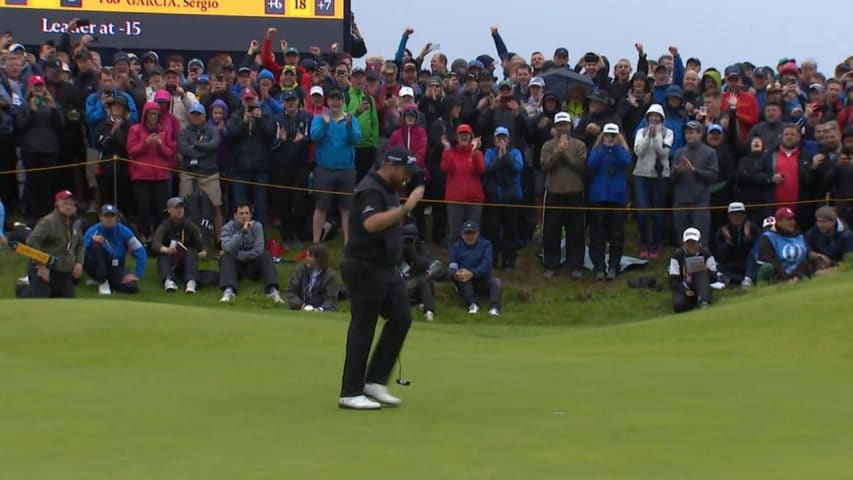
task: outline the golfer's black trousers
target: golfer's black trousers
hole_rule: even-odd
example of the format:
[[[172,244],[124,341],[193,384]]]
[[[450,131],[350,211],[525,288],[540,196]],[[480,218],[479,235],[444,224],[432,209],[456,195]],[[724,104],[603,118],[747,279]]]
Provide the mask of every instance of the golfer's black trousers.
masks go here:
[[[340,397],[350,397],[362,395],[365,383],[387,384],[406,337],[412,321],[405,285],[396,267],[379,267],[369,262],[347,259],[341,263],[341,272],[350,296],[351,306],[351,320],[348,331],[345,362]],[[379,314],[387,320],[368,367],[368,359]]]

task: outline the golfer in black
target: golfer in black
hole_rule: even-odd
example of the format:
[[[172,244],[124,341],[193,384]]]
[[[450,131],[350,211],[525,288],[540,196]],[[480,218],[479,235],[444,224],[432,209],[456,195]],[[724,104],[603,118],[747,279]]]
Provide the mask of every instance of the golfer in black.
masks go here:
[[[400,205],[400,191],[416,167],[414,156],[406,148],[394,147],[387,152],[381,167],[368,173],[355,188],[353,205],[349,213],[350,234],[341,265],[341,272],[351,299],[351,320],[348,332],[345,362],[339,404],[340,408],[357,409],[379,409],[381,404],[398,405],[401,401],[389,393],[386,387],[412,321],[405,285],[399,271],[402,255],[403,243],[401,222],[417,205],[424,193],[424,186],[418,186],[412,192],[404,205]],[[379,314],[387,321],[368,367],[367,362]]]

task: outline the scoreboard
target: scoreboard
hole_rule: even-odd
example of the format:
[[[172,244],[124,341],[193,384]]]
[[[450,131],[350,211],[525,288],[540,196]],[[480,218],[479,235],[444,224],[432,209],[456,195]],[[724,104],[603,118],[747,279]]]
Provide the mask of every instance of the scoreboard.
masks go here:
[[[76,28],[71,35],[89,34],[98,37],[98,47],[133,49],[158,49],[200,51],[238,51],[246,49],[251,40],[262,41],[266,28],[277,27],[280,38],[288,40],[289,45],[302,49],[317,45],[326,50],[331,43],[344,41],[349,25],[349,0],[0,0],[0,29],[12,31],[15,42],[32,45],[40,44],[65,32],[69,21],[75,17],[89,21],[90,25]]]

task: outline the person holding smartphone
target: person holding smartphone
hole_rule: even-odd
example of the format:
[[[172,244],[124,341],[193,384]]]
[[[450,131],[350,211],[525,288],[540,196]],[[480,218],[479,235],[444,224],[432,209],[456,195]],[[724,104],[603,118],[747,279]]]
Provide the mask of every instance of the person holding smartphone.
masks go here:
[[[672,292],[672,307],[674,313],[680,313],[692,310],[697,307],[703,309],[711,305],[711,283],[716,282],[717,276],[717,263],[715,257],[702,243],[702,235],[698,229],[691,227],[684,230],[682,237],[682,244],[672,255],[668,269],[670,288]]]
[[[36,169],[56,166],[59,160],[61,149],[61,142],[66,120],[50,91],[46,87],[45,79],[39,75],[32,75],[28,82],[29,87],[23,104],[15,119],[15,129],[24,169]],[[24,194],[24,203],[30,225],[52,210],[51,193],[54,189],[55,175],[51,170],[27,172]]]

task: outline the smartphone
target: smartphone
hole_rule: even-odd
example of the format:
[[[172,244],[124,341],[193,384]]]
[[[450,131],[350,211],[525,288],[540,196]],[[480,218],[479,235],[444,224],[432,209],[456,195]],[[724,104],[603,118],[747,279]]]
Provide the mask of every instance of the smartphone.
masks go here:
[[[441,47],[440,43],[433,43],[432,46],[433,50],[440,50],[441,48]]]
[[[501,105],[506,105],[512,101],[512,97],[506,96],[502,96],[501,95],[500,100]]]
[[[169,84],[166,85],[166,90],[170,93],[175,93],[177,89],[177,85]]]
[[[216,74],[215,80],[218,82],[223,82],[224,80],[224,75],[220,74],[218,74],[217,76]]]
[[[76,22],[77,27],[83,27],[91,25],[91,21],[88,19],[81,19]]]

